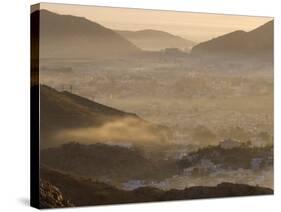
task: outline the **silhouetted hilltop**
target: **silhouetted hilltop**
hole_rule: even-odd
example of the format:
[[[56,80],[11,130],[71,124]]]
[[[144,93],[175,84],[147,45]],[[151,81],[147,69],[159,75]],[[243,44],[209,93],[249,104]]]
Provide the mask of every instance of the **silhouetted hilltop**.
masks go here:
[[[129,191],[121,190],[107,184],[79,177],[75,177],[44,167],[40,169],[40,177],[49,182],[60,189],[64,196],[76,206],[96,205],[105,204],[131,203],[138,202],[164,201],[177,200],[211,198],[241,196],[258,195],[265,195],[274,194],[272,189],[255,186],[251,186],[243,184],[223,183],[213,187],[201,186],[190,187],[183,190],[178,190],[174,189],[166,191],[151,187],[144,187]]]
[[[179,36],[174,35],[163,31],[148,29],[149,30],[131,31],[125,31],[119,30],[115,31],[117,32],[128,40],[135,44],[137,46],[144,50],[149,50],[158,51],[166,48],[170,48],[189,49],[196,44],[193,41],[187,40]]]
[[[191,51],[192,55],[202,55],[215,56],[216,54],[220,55],[245,56],[260,56],[258,55],[267,56],[272,56],[273,52],[273,29],[274,25],[273,21],[271,21],[249,32],[241,31],[242,30],[232,32],[213,39],[199,44],[193,47]]]
[[[41,11],[36,11],[31,14],[31,18],[34,23],[40,18],[40,58],[93,58],[106,58],[127,56],[132,54],[136,54],[140,52],[140,49],[115,32],[99,24],[86,19],[86,18],[67,15],[61,15],[45,10],[39,10]],[[34,35],[31,39],[37,39]]]
[[[129,117],[134,118],[138,118],[135,114],[127,113],[120,110],[109,107],[90,100],[74,94],[64,91],[61,92],[54,89],[45,85],[40,85],[40,96],[41,126],[44,130],[46,126],[45,125],[59,129],[59,128],[76,127],[95,126],[99,126],[106,122],[111,121],[118,118]]]

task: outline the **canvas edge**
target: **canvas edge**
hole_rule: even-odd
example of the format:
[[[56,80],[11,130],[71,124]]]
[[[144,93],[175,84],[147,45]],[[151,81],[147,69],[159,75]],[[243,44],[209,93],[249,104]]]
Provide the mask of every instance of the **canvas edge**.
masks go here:
[[[39,23],[40,25],[39,16],[37,20],[31,19],[31,13],[35,10],[40,9],[40,4],[30,5],[30,75],[31,79],[30,90],[30,134],[30,206],[34,207],[38,209],[40,208],[39,191],[40,184],[39,162],[40,164],[39,152],[40,134],[39,129],[40,131],[39,115],[40,111],[39,106],[40,106],[39,101],[39,32],[40,28]]]

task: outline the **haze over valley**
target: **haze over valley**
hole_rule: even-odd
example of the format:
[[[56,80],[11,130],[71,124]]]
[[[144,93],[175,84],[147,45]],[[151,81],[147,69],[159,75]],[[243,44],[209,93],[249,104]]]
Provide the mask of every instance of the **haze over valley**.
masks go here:
[[[32,18],[40,18],[41,25],[40,32],[40,103],[41,114],[40,121],[41,133],[40,138],[42,178],[53,184],[65,192],[67,197],[78,205],[86,204],[70,194],[67,186],[75,185],[75,189],[80,189],[87,184],[91,189],[103,185],[91,184],[94,181],[115,187],[108,188],[114,195],[121,191],[125,198],[128,194],[137,196],[146,189],[160,189],[147,201],[151,201],[161,194],[161,199],[170,201],[169,190],[178,189],[179,198],[191,198],[192,191],[182,190],[196,186],[212,186],[210,197],[220,196],[216,192],[224,192],[233,187],[239,190],[238,195],[250,195],[246,188],[235,185],[242,184],[273,189],[273,20],[256,17],[255,23],[262,23],[247,31],[243,28],[201,41],[189,39],[181,34],[149,28],[140,30],[123,26],[111,28],[83,17],[61,14],[46,10],[43,5],[40,11],[32,12]],[[254,194],[271,193],[270,190],[259,190]],[[108,201],[117,197],[109,192]],[[118,202],[129,202],[134,200],[119,199]],[[230,185],[217,186],[224,182],[233,183]],[[63,184],[60,178],[67,179],[68,184]],[[248,21],[251,26],[254,21]]]

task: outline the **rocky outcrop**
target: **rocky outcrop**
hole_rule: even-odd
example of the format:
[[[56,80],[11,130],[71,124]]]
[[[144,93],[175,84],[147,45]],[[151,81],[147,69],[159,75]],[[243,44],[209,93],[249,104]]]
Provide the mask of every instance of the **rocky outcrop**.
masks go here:
[[[52,185],[52,184],[45,180],[40,180],[40,208],[49,208],[68,207],[73,207],[74,205],[69,201],[65,199],[64,199],[63,195],[58,188]]]

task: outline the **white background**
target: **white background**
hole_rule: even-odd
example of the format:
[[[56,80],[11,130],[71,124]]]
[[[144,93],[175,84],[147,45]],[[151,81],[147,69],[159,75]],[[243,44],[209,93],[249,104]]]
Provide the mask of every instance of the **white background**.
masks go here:
[[[39,1],[13,0],[1,0],[0,50],[1,54],[0,61],[0,122],[1,126],[0,131],[0,211],[34,211],[35,209],[29,207],[29,125],[30,123],[29,118],[30,114],[29,109],[29,39],[29,21],[30,5]],[[155,211],[225,211],[229,212],[246,211],[278,211],[278,205],[281,205],[280,174],[280,147],[279,143],[280,137],[280,103],[280,60],[280,22],[281,8],[280,1],[276,0],[110,0],[62,0],[60,1],[50,0],[47,2],[53,2],[86,4],[140,8],[173,10],[233,14],[275,16],[275,129],[275,196],[269,196],[217,199],[205,200],[182,201],[163,203],[153,203],[110,206],[88,207],[72,209],[65,209],[68,211],[90,211],[94,210],[98,212],[127,211],[143,212],[148,210]]]

